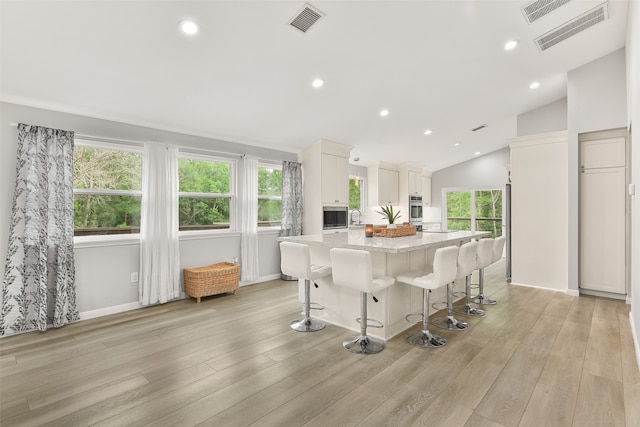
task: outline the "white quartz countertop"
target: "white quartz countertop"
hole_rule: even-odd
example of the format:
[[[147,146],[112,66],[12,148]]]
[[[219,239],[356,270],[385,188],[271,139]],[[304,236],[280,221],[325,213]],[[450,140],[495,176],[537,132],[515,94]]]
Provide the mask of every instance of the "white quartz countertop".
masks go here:
[[[349,229],[350,232],[282,237],[277,240],[284,241],[292,241],[312,245],[323,246],[332,248],[336,247],[392,253],[398,253],[407,252],[439,245],[445,243],[457,242],[461,240],[468,240],[472,238],[479,238],[491,236],[489,232],[454,231],[450,232],[419,232],[415,235],[411,236],[388,238],[390,237],[365,237],[363,228]]]

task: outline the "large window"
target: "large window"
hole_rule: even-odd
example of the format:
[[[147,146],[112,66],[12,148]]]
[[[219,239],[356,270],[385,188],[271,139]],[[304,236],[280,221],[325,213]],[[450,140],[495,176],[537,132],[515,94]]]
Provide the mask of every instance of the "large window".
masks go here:
[[[282,188],[282,167],[279,165],[273,165],[260,163],[258,169],[258,227],[264,227],[279,226],[281,222]]]
[[[230,160],[202,156],[188,155],[182,154],[178,161],[179,183],[179,227],[181,231],[193,230],[227,229],[232,228],[233,193],[233,177],[234,163]]]
[[[140,148],[134,147],[113,148],[77,140],[74,149],[74,221],[76,236],[118,234],[139,233],[141,204],[141,185],[142,153]]]
[[[446,192],[446,229],[453,230],[490,231],[493,238],[502,235],[502,200],[503,190],[491,190],[447,191]]]

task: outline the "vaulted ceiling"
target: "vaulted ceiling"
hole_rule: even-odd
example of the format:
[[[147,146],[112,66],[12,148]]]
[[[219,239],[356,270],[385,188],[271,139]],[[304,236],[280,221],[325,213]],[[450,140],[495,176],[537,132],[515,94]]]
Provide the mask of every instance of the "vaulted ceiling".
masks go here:
[[[321,138],[355,146],[351,157],[360,157],[361,166],[377,160],[418,162],[431,172],[500,148],[516,135],[516,116],[566,96],[566,72],[625,46],[628,0],[605,0],[603,20],[542,51],[534,40],[603,4],[602,0],[538,0],[533,8],[557,2],[558,8],[529,23],[522,8],[533,3],[514,0],[334,1],[311,0],[307,3],[325,15],[304,34],[288,24],[304,7],[305,1],[23,1],[1,0],[1,97],[5,101],[289,151],[298,152]],[[197,23],[200,31],[191,37],[179,32],[178,23],[189,18]],[[512,38],[520,43],[507,52],[503,46]],[[312,87],[313,79],[325,81],[321,88]],[[533,81],[541,83],[537,89],[528,88]],[[382,109],[390,111],[386,118],[379,115]],[[476,133],[470,129],[487,125]]]

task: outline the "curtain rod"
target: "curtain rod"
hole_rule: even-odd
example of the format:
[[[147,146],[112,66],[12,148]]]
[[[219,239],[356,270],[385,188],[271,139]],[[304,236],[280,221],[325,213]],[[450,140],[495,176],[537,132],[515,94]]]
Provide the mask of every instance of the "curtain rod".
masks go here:
[[[81,134],[75,133],[74,136],[80,139],[87,139],[99,141],[104,141],[118,143],[116,142],[125,143],[130,143],[138,145],[142,145],[146,142],[137,140],[130,140],[118,138],[113,138]],[[193,153],[199,153],[209,155],[215,154],[244,158],[245,154],[226,152],[213,149],[205,149],[199,148],[183,147],[182,152]],[[282,164],[282,160],[277,160],[262,158],[257,156],[260,161],[270,162],[278,164]],[[8,124],[13,127],[17,127],[18,123],[12,122]],[[148,142],[157,143],[156,141],[146,141]]]

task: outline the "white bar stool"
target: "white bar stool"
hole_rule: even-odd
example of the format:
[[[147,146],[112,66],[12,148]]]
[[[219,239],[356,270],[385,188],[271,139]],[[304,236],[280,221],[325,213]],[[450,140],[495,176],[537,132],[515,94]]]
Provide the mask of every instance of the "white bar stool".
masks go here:
[[[409,335],[406,339],[410,344],[424,348],[444,346],[447,342],[445,338],[430,332],[428,327],[429,321],[429,295],[432,290],[442,287],[455,280],[457,271],[457,261],[459,250],[458,246],[447,246],[449,247],[440,248],[435,251],[433,263],[433,267],[422,270],[416,270],[401,274],[397,276],[396,281],[423,288],[423,295],[422,330],[417,333]]]
[[[281,254],[281,269],[283,274],[305,280],[304,318],[299,320],[294,320],[290,325],[292,329],[301,332],[312,332],[320,330],[325,327],[325,322],[310,317],[310,309],[324,309],[318,305],[311,307],[310,296],[310,282],[313,281],[316,288],[315,280],[319,278],[327,276],[331,274],[331,267],[310,264],[310,252],[307,245],[291,242],[281,242],[280,246]]]
[[[469,328],[469,324],[464,321],[456,319],[453,314],[453,287],[454,281],[450,281],[447,285],[447,316],[434,319],[431,323],[435,326],[442,329],[446,329],[450,331],[461,331]],[[459,248],[456,264],[456,274],[454,280],[464,277],[471,274],[475,268],[476,247],[472,241]]]
[[[458,258],[458,267],[456,279],[465,278],[466,301],[464,306],[455,307],[453,310],[455,313],[472,316],[483,316],[486,312],[471,305],[471,276],[476,267],[476,262],[478,242],[476,241],[470,241],[460,247],[460,250]]]
[[[351,288],[360,291],[361,299],[361,305],[359,322],[361,331],[359,336],[343,341],[343,347],[351,352],[361,354],[373,354],[381,352],[385,346],[385,341],[379,338],[367,336],[367,326],[383,328],[383,323],[367,317],[367,294],[371,293],[373,298],[377,303],[377,298],[373,295],[396,283],[394,278],[385,276],[373,277],[371,255],[369,251],[338,248],[332,248],[330,252],[333,280],[334,284]]]
[[[489,305],[494,305],[498,302],[490,298],[484,296],[484,269],[492,263],[494,239],[491,238],[480,239],[478,243],[477,258],[477,262],[476,267],[479,271],[478,295],[471,300],[476,304]]]

